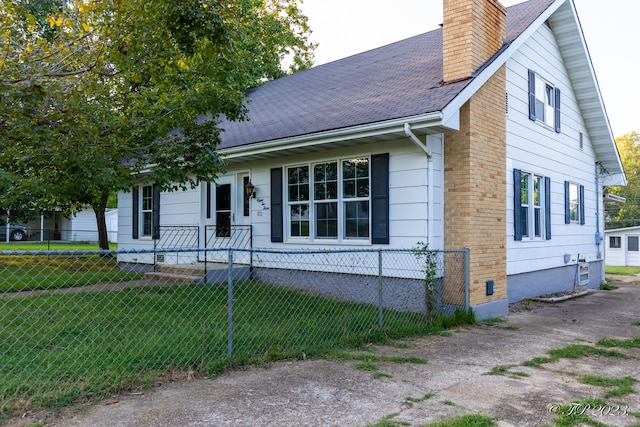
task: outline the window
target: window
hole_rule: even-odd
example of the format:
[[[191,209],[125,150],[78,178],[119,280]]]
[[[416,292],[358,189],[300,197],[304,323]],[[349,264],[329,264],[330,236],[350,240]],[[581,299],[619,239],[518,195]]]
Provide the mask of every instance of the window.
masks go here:
[[[619,236],[610,236],[609,241],[609,247],[612,248],[621,248],[621,237]]]
[[[515,240],[532,239],[551,239],[550,213],[550,179],[533,173],[520,171],[516,169],[514,172],[514,196]]]
[[[565,181],[565,223],[567,224],[574,223],[585,224],[584,199],[584,186],[571,182]]]
[[[297,165],[286,169],[287,227],[289,237],[318,240],[329,239],[339,240],[356,239],[369,239],[371,218],[370,209],[370,171],[369,158],[359,158],[355,159],[339,160],[305,165]]]
[[[137,239],[141,236],[155,239],[159,239],[160,209],[160,193],[156,185],[141,185],[133,188],[132,195],[133,198],[132,203],[133,210],[132,215],[132,238]]]
[[[152,232],[153,203],[153,191],[152,186],[146,185],[141,188],[142,192],[140,214],[141,212],[141,222],[142,236],[151,236]]]
[[[543,79],[536,73],[532,70],[529,70],[529,116],[531,120],[540,122],[554,129],[558,134],[561,130],[560,127],[560,110],[561,104],[560,89],[555,87],[550,83]]]
[[[627,251],[632,252],[634,252],[639,251],[639,237],[637,236],[628,236],[627,239]]]

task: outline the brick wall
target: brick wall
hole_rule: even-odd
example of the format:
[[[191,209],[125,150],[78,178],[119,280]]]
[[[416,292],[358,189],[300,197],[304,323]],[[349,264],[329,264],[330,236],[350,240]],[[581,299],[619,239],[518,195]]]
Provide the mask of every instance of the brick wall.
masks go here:
[[[504,65],[462,108],[460,114],[460,131],[445,133],[445,197],[444,202],[445,216],[445,249],[470,248],[469,266],[470,300],[471,306],[494,300],[506,298],[506,122],[505,111],[506,69]],[[494,281],[494,295],[486,296],[486,283],[489,279]]]
[[[467,78],[503,45],[506,35],[506,8],[497,0],[444,0],[443,42],[443,78],[446,83]]]

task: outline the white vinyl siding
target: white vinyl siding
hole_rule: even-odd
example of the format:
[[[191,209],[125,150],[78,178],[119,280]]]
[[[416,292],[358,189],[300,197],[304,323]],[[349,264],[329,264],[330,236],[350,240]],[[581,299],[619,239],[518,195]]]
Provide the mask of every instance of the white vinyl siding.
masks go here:
[[[509,115],[507,119],[507,234],[507,271],[509,275],[566,266],[564,259],[565,254],[570,254],[572,260],[579,255],[592,262],[603,256],[604,244],[597,246],[593,240],[597,230],[595,218],[596,204],[600,204],[599,211],[603,211],[601,199],[595,190],[595,153],[582,117],[566,70],[553,33],[547,26],[542,26],[507,62],[507,91],[509,95]],[[516,168],[550,178],[550,222],[553,238],[549,240],[544,239],[521,241],[514,239],[515,227],[514,221],[513,178],[511,171]],[[562,89],[562,133],[553,132],[545,125],[530,119],[529,110],[529,86],[528,71],[534,69],[546,81]],[[565,181],[584,184],[584,209],[586,225],[578,227],[565,225]],[[599,223],[599,231],[604,230],[604,224]],[[581,133],[583,146],[580,150]]]

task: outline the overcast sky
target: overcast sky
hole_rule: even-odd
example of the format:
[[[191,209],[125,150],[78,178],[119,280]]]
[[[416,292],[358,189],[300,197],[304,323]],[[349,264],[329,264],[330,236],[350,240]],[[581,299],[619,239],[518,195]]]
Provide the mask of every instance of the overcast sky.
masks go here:
[[[309,18],[309,23],[313,32],[311,40],[319,44],[315,54],[316,64],[322,64],[438,28],[442,20],[442,0],[303,0],[302,9]],[[632,130],[640,131],[640,0],[574,0],[583,29],[614,135],[618,137]],[[523,1],[521,0],[501,0],[506,7]]]

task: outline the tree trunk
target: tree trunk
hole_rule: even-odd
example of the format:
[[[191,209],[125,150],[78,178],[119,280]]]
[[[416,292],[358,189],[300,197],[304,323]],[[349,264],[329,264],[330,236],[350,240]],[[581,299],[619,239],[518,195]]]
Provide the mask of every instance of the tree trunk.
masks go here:
[[[93,209],[95,213],[97,222],[99,248],[103,250],[109,250],[109,244],[106,224],[105,211],[105,207],[95,207],[94,205]]]

